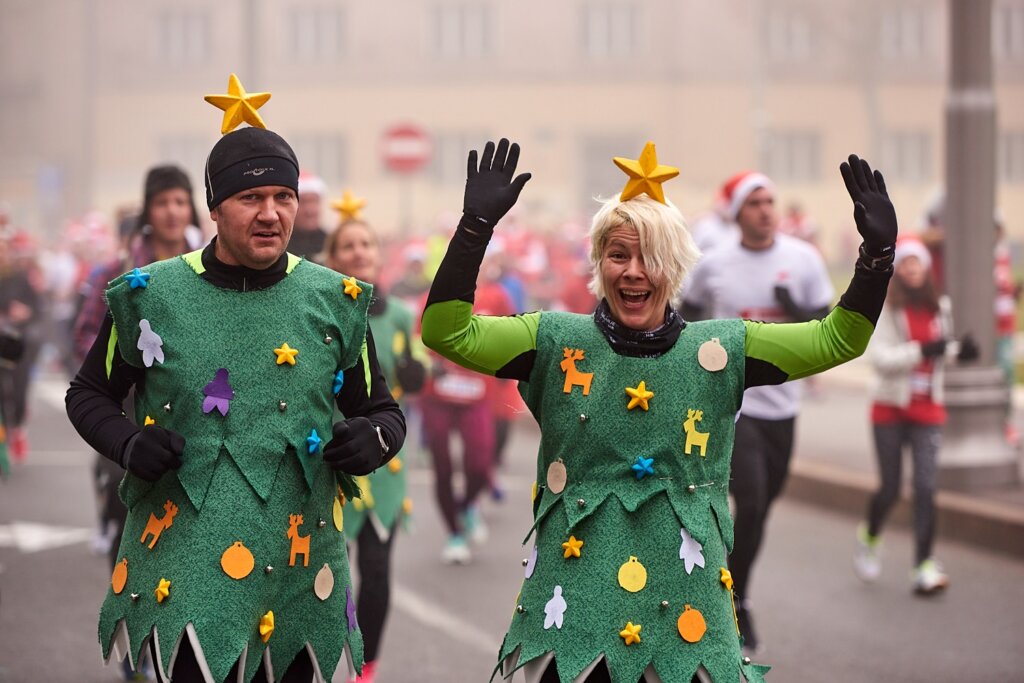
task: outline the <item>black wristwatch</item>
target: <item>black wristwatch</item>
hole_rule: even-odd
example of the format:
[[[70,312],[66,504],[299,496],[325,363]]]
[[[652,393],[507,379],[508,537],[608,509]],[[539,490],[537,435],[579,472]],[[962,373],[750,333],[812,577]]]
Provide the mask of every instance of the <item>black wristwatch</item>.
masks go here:
[[[872,256],[867,252],[862,242],[859,249],[859,257],[858,262],[867,268],[875,271],[884,272],[892,268],[895,252],[894,247],[890,247],[883,256]]]

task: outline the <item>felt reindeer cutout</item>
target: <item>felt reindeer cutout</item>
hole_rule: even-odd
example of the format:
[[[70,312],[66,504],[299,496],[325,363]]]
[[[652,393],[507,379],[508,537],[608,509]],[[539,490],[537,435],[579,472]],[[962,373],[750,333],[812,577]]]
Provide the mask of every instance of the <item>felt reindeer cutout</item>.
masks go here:
[[[144,531],[140,539],[140,543],[145,543],[147,536],[152,535],[152,539],[147,548],[153,549],[164,530],[172,526],[174,516],[178,513],[178,508],[171,500],[167,500],[164,505],[165,514],[162,518],[158,519],[154,513],[151,513]]]
[[[697,431],[697,422],[702,421],[704,411],[700,410],[687,409],[688,418],[684,421],[683,426],[686,436],[684,451],[686,455],[690,455],[692,449],[695,445],[699,447],[701,457],[705,457],[709,434]]]
[[[303,516],[301,515],[289,515],[289,519],[290,525],[286,536],[291,540],[291,548],[290,553],[289,566],[295,566],[296,556],[300,554],[303,555],[303,566],[308,568],[309,557],[310,535],[302,536],[299,535],[298,527],[304,523]]]
[[[585,354],[584,349],[574,349],[564,348],[564,359],[560,364],[561,369],[566,375],[562,393],[571,394],[574,386],[578,386],[582,387],[582,392],[584,396],[589,395],[593,373],[583,373],[578,371],[575,366],[576,362],[584,360]]]

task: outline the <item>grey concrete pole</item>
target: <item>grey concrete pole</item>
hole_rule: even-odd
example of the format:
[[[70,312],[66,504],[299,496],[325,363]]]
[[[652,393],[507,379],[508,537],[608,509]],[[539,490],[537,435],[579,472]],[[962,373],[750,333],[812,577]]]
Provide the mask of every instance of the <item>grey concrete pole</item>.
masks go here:
[[[963,367],[948,367],[945,388],[949,417],[940,459],[940,487],[963,489],[1014,483],[1019,480],[1019,457],[1003,439],[1010,394],[995,358],[994,281],[993,277],[995,236],[994,226],[996,106],[992,86],[991,25],[992,0],[949,0],[951,37],[949,91],[946,105],[945,238],[944,252],[946,288],[953,302],[957,337],[969,332],[977,340],[982,354],[977,362]]]

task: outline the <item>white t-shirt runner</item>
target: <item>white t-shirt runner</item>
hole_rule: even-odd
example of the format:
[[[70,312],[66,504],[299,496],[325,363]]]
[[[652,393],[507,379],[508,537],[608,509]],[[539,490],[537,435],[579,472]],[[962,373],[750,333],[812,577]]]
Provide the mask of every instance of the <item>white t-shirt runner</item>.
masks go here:
[[[792,322],[776,300],[774,292],[776,285],[786,285],[794,302],[803,309],[815,310],[830,306],[835,295],[823,259],[814,247],[800,240],[778,233],[773,245],[767,249],[758,251],[748,249],[735,242],[721,244],[698,262],[688,279],[684,300],[703,308],[710,318],[719,319],[739,318],[767,322]],[[794,417],[798,413],[800,393],[799,382],[787,382],[780,385],[754,387],[746,390],[740,412],[751,417],[774,420]]]

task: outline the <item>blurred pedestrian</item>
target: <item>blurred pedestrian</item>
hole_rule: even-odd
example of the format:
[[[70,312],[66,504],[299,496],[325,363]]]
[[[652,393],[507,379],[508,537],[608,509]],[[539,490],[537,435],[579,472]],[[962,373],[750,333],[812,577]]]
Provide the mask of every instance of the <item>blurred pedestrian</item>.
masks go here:
[[[323,199],[326,193],[326,185],[320,176],[305,170],[299,175],[299,205],[295,220],[292,238],[289,244],[289,252],[315,262],[319,260],[323,251],[327,233],[322,227],[322,211]]]
[[[373,683],[376,677],[382,636],[389,606],[391,583],[391,557],[398,528],[410,505],[406,495],[406,470],[399,451],[386,466],[358,480],[363,496],[353,501],[344,511],[344,527],[346,538],[356,546],[356,562],[359,572],[359,586],[356,598],[357,619],[363,634],[365,664],[362,672],[356,679],[357,683]],[[413,312],[400,300],[389,296],[377,285],[368,309],[369,327],[378,343],[377,356],[381,369],[396,400],[412,396],[422,388],[425,374],[424,364],[413,355]],[[326,238],[323,262],[327,267],[366,282],[378,283],[383,263],[379,240],[371,226],[364,221],[343,215],[341,224]]]
[[[365,316],[373,287],[286,253],[298,204],[298,161],[289,143],[263,126],[254,108],[270,94],[247,94],[232,74],[228,94],[206,98],[225,110],[221,137],[208,155],[205,170],[206,204],[217,227],[217,237],[203,249],[128,272],[108,286],[106,296],[110,312],[66,396],[67,413],[86,442],[128,470],[120,490],[129,512],[116,566],[100,615],[99,637],[104,658],[135,656],[149,643],[161,679],[181,683],[247,680],[310,681],[316,675],[328,679],[347,661],[359,674],[363,659],[346,554],[338,518],[343,501],[359,497],[352,476],[369,474],[402,447],[405,423],[380,370]],[[137,425],[122,416],[122,401],[134,387]],[[334,422],[335,405],[347,419]],[[232,131],[243,119],[254,126]]]
[[[18,360],[0,367],[0,409],[12,460],[16,463],[22,462],[27,456],[29,448],[26,426],[31,373],[40,346],[39,329],[42,301],[33,280],[39,281],[38,271],[31,261],[32,240],[24,232],[0,234],[0,326],[11,328],[21,339],[23,351]]]
[[[929,596],[946,588],[950,580],[932,553],[936,523],[934,498],[943,425],[947,416],[943,401],[943,369],[946,362],[971,360],[977,357],[977,347],[968,335],[960,344],[952,340],[951,301],[939,293],[931,269],[931,255],[919,239],[904,237],[896,243],[894,272],[885,306],[880,316],[868,350],[876,375],[872,395],[871,418],[880,483],[868,506],[867,522],[858,529],[858,549],[854,559],[855,571],[860,578],[871,583],[881,575],[880,536],[886,518],[899,497],[904,447],[910,447],[913,468],[913,521],[915,541],[914,593]]]
[[[499,317],[474,313],[475,280],[489,239],[531,176],[516,175],[519,147],[503,139],[469,155],[464,213],[431,288],[422,323],[424,344],[480,373],[515,379],[541,429],[532,533],[536,542],[525,563],[525,579],[498,660],[502,677],[524,670],[527,682],[689,682],[698,670],[715,682],[762,681],[766,669],[742,656],[731,599],[734,584],[724,558],[732,537],[727,498],[734,419],[745,387],[778,383],[819,372],[853,358],[864,350],[885,296],[897,231],[896,216],[880,174],[854,155],[841,167],[864,241],[852,281],[840,304],[821,323],[767,324],[740,319],[685,323],[670,305],[698,254],[679,211],[665,199],[661,183],[679,171],[659,164],[650,142],[638,160],[615,159],[630,177],[624,191],[601,206],[591,229],[593,287],[601,302],[592,316],[551,311]]]
[[[804,322],[825,318],[835,295],[824,263],[814,246],[779,232],[775,185],[764,174],[745,172],[734,176],[724,188],[730,218],[739,226],[739,240],[721,243],[695,266],[684,300],[683,313],[686,320],[742,318],[767,322]],[[746,648],[757,653],[761,644],[752,619],[751,576],[764,536],[770,508],[783,489],[790,468],[801,386],[791,382],[774,386],[762,386],[746,389],[736,423],[730,491],[735,500],[735,544],[728,560],[737,597],[738,623]]]

